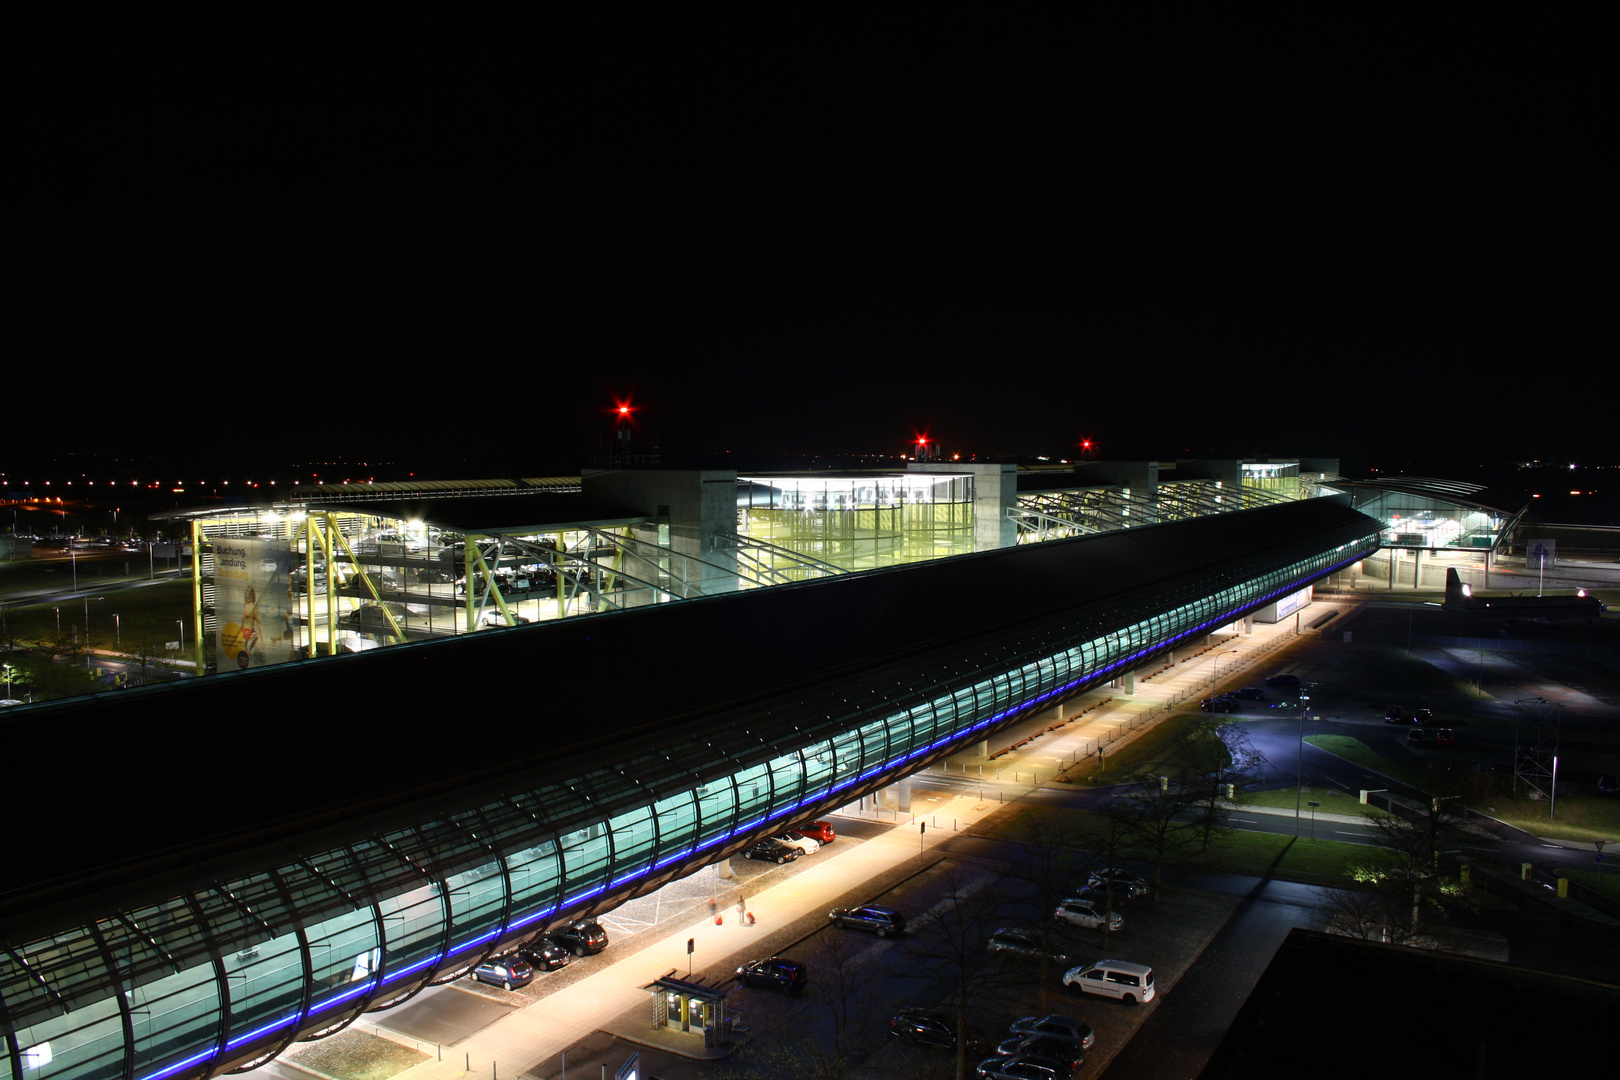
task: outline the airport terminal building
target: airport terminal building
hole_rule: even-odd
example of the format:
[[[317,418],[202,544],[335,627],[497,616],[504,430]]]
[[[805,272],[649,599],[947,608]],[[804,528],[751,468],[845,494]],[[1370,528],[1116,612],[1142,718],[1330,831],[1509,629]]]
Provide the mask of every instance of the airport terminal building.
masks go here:
[[[1130,673],[1239,619],[1282,615],[1316,582],[1376,552],[1385,526],[1334,492],[1325,471],[1287,462],[1247,481],[1240,463],[1193,463],[1164,479],[1152,462],[1021,475],[1009,467],[936,465],[888,475],[794,477],[626,470],[495,489],[300,492],[292,503],[196,516],[198,618],[217,676],[12,710],[4,720],[14,763],[61,761],[63,737],[110,762],[119,785],[65,798],[60,769],[20,768],[12,805],[37,825],[14,835],[0,906],[0,1020],[12,1080],[200,1078],[250,1066],[445,981],[553,926],[593,915],[730,856],[758,839],[884,788],[1036,710]]]

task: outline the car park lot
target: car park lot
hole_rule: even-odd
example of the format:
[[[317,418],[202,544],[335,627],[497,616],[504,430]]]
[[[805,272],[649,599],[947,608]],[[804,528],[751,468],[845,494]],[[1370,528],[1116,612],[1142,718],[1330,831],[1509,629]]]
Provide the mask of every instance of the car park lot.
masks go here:
[[[796,997],[763,989],[738,990],[730,1000],[749,1026],[747,1040],[729,1060],[742,1076],[774,1077],[764,1047],[780,1045],[810,1027],[825,1031],[841,999],[849,1008],[851,1077],[867,1080],[893,1080],[897,1077],[950,1075],[950,1050],[890,1033],[893,1018],[906,1012],[937,1013],[941,999],[939,988],[916,974],[937,947],[928,929],[955,894],[1003,893],[1006,879],[997,868],[946,859],[887,890],[851,894],[850,905],[858,899],[901,911],[909,920],[906,934],[884,938],[827,926],[799,924],[761,939],[761,950],[773,950],[808,965],[808,982]],[[1095,1040],[1078,1075],[1095,1075],[1159,1004],[1127,1006],[1123,1002],[1065,992],[1060,983],[1065,965],[1051,965],[1048,987],[1036,986],[1038,962],[1023,957],[996,957],[981,948],[1001,922],[986,922],[976,943],[1002,974],[987,976],[976,992],[967,1023],[988,1045],[983,1056],[968,1058],[969,1072],[1012,1035],[1008,1027],[1020,1018],[1056,1014],[1075,1017],[1093,1029]],[[1160,996],[1164,994],[1226,918],[1235,900],[1168,888],[1157,902],[1137,901],[1126,928],[1104,940],[1100,931],[1064,926],[1054,930],[1075,966],[1119,955],[1152,964]],[[1008,921],[1035,918],[1035,910],[1005,890]],[[755,1046],[760,1047],[758,1067],[753,1066]],[[828,966],[849,968],[841,975]]]

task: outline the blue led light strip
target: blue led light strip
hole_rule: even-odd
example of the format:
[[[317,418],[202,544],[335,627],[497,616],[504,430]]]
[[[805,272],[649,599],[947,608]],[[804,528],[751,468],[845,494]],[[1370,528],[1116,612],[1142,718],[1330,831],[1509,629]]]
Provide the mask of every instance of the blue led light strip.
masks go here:
[[[380,980],[366,979],[353,988],[313,1003],[306,1012],[296,1012],[230,1040],[225,1046],[228,1051],[299,1022],[304,1023],[319,1013],[370,990],[376,990],[430,966],[455,959],[493,940],[552,916],[560,910],[635,881],[713,847],[727,843],[774,820],[798,813],[804,806],[891,770],[920,756],[934,754],[954,743],[966,742],[972,734],[1027,711],[1052,698],[1097,681],[1120,668],[1226,623],[1274,598],[1298,591],[1305,586],[1291,583],[1272,590],[1251,601],[1242,603],[1158,642],[1152,643],[1094,670],[1088,671],[1059,685],[1026,698],[968,726],[943,735],[929,743],[800,798],[782,808],[759,815],[720,834],[687,847],[655,863],[579,893],[448,950],[387,974]],[[155,1072],[143,1074],[136,1080],[160,1080],[212,1056],[212,1048],[170,1064]],[[1367,557],[1363,552],[1326,565],[1314,575],[1320,577]]]

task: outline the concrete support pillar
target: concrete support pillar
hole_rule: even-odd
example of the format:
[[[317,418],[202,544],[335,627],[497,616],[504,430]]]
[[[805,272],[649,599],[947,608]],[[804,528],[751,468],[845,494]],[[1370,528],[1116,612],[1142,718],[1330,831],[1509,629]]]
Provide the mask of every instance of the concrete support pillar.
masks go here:
[[[988,739],[979,741],[977,752],[978,756],[988,758],[989,754],[989,750]]]
[[[1243,632],[1245,636],[1251,636],[1254,631],[1254,620],[1252,614],[1245,615],[1242,621],[1243,625]]]
[[[1156,461],[1106,461],[1077,463],[1074,470],[1077,484],[1084,486],[1106,486],[1123,488],[1129,497],[1130,524],[1134,526],[1157,523],[1157,488],[1160,464]]]
[[[912,805],[912,779],[907,777],[892,785],[892,793],[895,798],[897,809],[902,812],[910,813]]]
[[[1136,672],[1133,668],[1125,672],[1123,678],[1123,691],[1126,696],[1133,696],[1135,692]]]
[[[973,500],[975,552],[1015,547],[1017,540],[1016,522],[1007,514],[1017,503],[1017,468],[1015,464],[966,464],[942,463],[913,463],[908,465],[907,472],[967,474],[973,478]]]
[[[659,582],[677,593],[694,591],[706,596],[738,589],[736,555],[737,473],[731,470],[587,469],[582,470],[582,489],[588,499],[650,518],[649,522],[633,529],[637,539],[669,548],[672,554],[656,572],[669,580]],[[653,597],[637,595],[625,601],[627,605],[655,602]],[[636,576],[647,577],[654,570],[638,564]]]
[[[730,880],[735,878],[735,873],[729,857],[714,864],[717,877],[723,880]]]

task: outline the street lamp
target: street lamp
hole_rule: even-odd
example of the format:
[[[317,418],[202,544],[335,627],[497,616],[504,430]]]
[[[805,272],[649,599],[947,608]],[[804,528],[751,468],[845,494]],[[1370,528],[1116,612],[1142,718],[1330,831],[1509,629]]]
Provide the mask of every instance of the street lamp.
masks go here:
[[[177,625],[179,629],[180,641],[180,648],[179,653],[182,660],[184,655],[184,620],[177,620]]]
[[[1227,655],[1235,656],[1239,650],[1233,649],[1224,654],[1217,655],[1215,659],[1214,668],[1211,685],[1212,688],[1218,684],[1218,669],[1220,660]]]
[[[1295,838],[1299,836],[1302,791],[1304,723],[1309,699],[1307,695],[1301,694],[1296,775],[1296,821]]]

